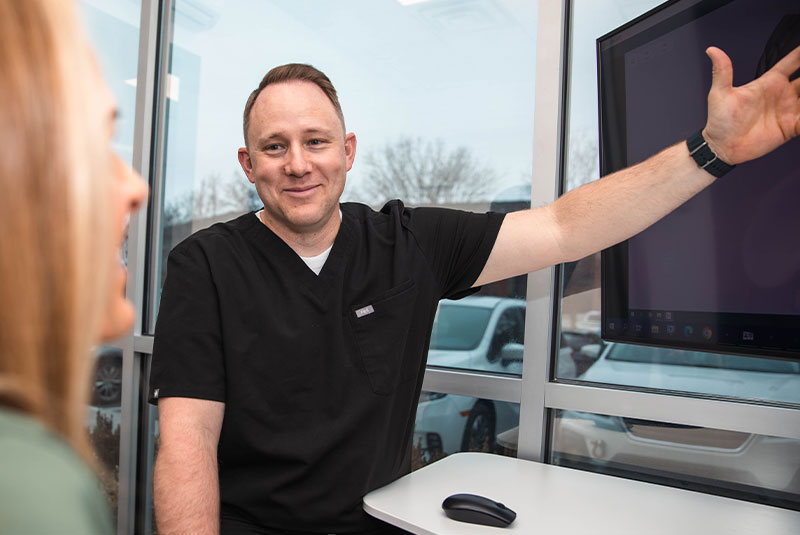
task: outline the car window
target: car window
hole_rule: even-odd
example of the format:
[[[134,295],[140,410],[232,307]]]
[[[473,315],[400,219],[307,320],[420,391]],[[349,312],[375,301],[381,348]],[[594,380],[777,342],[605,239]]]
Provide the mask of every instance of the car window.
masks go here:
[[[800,363],[774,359],[766,359],[724,354],[715,354],[702,352],[620,344],[616,344],[610,349],[607,359],[611,360],[646,363],[703,367],[775,373],[785,373],[796,374],[800,373]]]
[[[467,306],[455,304],[440,304],[437,313],[432,332],[430,348],[446,350],[470,350],[478,346],[487,328],[488,321],[491,314],[491,309],[481,307]]]
[[[492,339],[488,355],[489,361],[494,361],[506,344],[512,343],[523,344],[524,340],[524,323],[520,308],[509,308],[502,313],[497,322]]]

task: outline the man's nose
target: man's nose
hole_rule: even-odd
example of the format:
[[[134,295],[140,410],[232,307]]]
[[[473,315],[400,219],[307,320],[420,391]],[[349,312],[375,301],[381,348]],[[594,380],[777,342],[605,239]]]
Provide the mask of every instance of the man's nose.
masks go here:
[[[284,166],[284,170],[287,175],[300,177],[311,171],[311,164],[303,148],[291,146],[286,156],[286,160]]]

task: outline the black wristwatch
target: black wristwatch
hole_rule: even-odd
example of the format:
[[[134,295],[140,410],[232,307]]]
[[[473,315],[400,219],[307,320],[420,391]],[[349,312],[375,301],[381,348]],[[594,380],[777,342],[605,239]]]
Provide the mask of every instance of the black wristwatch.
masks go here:
[[[696,162],[700,168],[705,170],[714,176],[718,178],[732,170],[735,166],[727,163],[720,159],[710,148],[707,142],[702,135],[702,130],[700,130],[686,139],[687,144],[690,154]]]

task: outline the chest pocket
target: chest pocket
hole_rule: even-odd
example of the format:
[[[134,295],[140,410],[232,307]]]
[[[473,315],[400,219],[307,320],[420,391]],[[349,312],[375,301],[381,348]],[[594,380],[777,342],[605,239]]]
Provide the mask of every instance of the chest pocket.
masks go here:
[[[399,383],[415,376],[417,372],[416,366],[404,365],[404,358],[407,340],[414,313],[414,304],[418,290],[411,279],[378,296],[375,300],[354,307],[348,311],[348,319],[351,326],[356,347],[373,390],[376,394],[387,395],[394,391]]]

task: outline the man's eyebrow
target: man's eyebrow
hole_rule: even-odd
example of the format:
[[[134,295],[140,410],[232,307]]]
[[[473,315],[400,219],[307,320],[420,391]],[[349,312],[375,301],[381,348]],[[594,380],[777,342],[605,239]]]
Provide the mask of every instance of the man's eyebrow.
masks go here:
[[[302,135],[323,135],[327,137],[333,136],[335,131],[332,129],[324,127],[318,127],[309,127],[302,130]],[[257,145],[262,145],[277,140],[283,140],[288,137],[283,131],[276,131],[275,132],[271,132],[257,140]]]
[[[286,137],[279,133],[271,133],[256,140],[257,146],[261,146],[275,141],[282,140]]]
[[[303,130],[304,134],[323,134],[327,136],[331,136],[333,132],[330,128],[322,127],[310,127]]]

